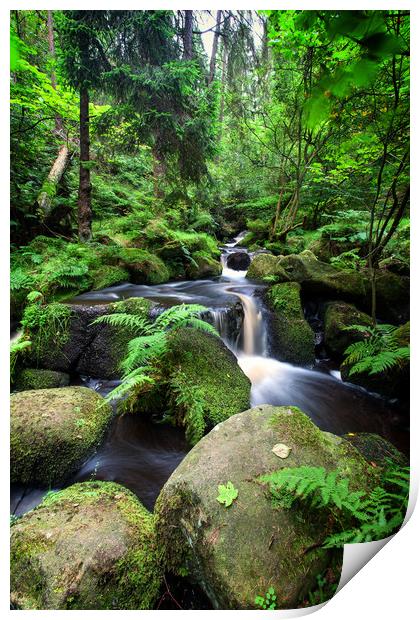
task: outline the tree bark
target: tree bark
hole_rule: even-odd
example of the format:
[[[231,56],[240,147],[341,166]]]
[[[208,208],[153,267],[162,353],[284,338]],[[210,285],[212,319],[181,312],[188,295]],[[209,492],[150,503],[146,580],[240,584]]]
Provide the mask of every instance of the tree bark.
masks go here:
[[[52,11],[48,10],[47,13],[48,42],[49,46],[49,51],[50,55],[54,60],[55,56],[55,45],[54,38],[53,19],[53,15]],[[63,131],[63,123],[61,117],[57,114],[55,117],[55,129],[56,133],[61,134]],[[53,69],[51,72],[51,84],[54,90],[56,90],[56,77]]]
[[[184,13],[183,46],[184,46],[183,59],[187,60],[191,60],[193,57],[193,10],[185,10]]]
[[[154,194],[156,198],[161,199],[164,197],[164,192],[162,188],[163,180],[165,176],[165,164],[160,154],[156,149],[152,149],[153,161],[153,176],[154,190]]]
[[[70,152],[66,144],[60,146],[57,158],[54,162],[37,198],[37,202],[40,212],[41,218],[44,222],[50,215],[52,210],[52,203],[53,199],[56,195],[58,185],[67,167],[70,157]]]
[[[89,170],[90,154],[89,121],[89,93],[86,87],[82,87],[80,91],[80,157],[79,180],[78,209],[78,226],[79,240],[83,242],[91,241],[92,233],[91,227],[92,223],[91,196],[90,169]]]
[[[218,10],[216,17],[216,27],[213,40],[212,51],[210,63],[210,68],[209,72],[208,85],[210,85],[213,81],[215,76],[216,66],[216,61],[218,46],[218,42],[220,35],[220,27],[222,14],[222,10]]]

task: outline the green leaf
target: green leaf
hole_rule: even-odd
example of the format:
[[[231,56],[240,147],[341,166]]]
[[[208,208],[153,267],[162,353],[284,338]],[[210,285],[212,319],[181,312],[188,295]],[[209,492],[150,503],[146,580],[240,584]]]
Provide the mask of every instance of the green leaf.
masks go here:
[[[231,481],[228,481],[226,485],[219,485],[218,490],[219,494],[217,498],[216,498],[219,503],[224,504],[226,508],[231,505],[238,496],[238,490],[234,486]]]

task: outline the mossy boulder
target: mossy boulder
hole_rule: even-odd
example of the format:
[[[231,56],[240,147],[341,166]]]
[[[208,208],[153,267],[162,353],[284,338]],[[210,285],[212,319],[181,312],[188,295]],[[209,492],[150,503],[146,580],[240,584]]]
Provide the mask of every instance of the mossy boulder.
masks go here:
[[[272,586],[276,592],[278,609],[294,608],[302,597],[315,586],[317,575],[330,566],[338,551],[325,550],[319,544],[328,533],[328,516],[315,508],[288,508],[273,505],[269,492],[260,482],[260,476],[286,467],[323,466],[327,471],[336,470],[349,479],[351,488],[370,489],[376,482],[375,471],[352,445],[343,439],[320,431],[303,412],[293,407],[277,407],[262,405],[233,416],[217,426],[190,451],[163,487],[155,507],[157,533],[163,546],[165,566],[175,572],[188,570],[192,580],[199,583],[216,609],[251,609],[256,607],[255,597],[264,593]],[[217,501],[219,485],[225,485],[230,480],[238,492],[237,499],[227,508]],[[289,457],[283,459],[273,454],[273,446],[284,442],[290,449]]]
[[[159,284],[168,281],[170,276],[168,268],[160,257],[146,250],[135,248],[125,248],[120,251],[121,266],[125,268],[130,275],[130,281],[136,284]]]
[[[340,359],[349,345],[358,341],[363,340],[364,336],[360,331],[347,329],[353,325],[361,325],[373,327],[373,322],[370,316],[360,311],[353,305],[343,302],[338,301],[326,303],[324,314],[324,338],[326,347],[333,356]]]
[[[266,294],[267,301],[274,314],[272,318],[272,349],[274,354],[282,360],[294,364],[310,364],[314,362],[315,339],[313,331],[305,319],[302,309],[300,294],[300,285],[294,281],[281,284],[277,284],[269,288]]]
[[[378,315],[385,320],[395,324],[401,324],[405,322],[409,319],[410,283],[410,278],[406,276],[398,275],[387,270],[376,270],[376,283],[377,309]]]
[[[118,266],[106,265],[108,266],[103,266],[94,271],[93,276],[93,281],[92,290],[98,290],[119,284],[128,281],[130,276],[128,270],[124,268]]]
[[[350,374],[351,366],[344,363],[340,365],[341,378],[346,381],[359,385],[372,392],[377,393],[387,398],[398,398],[407,404],[409,400],[410,384],[410,361],[407,359],[383,372],[371,375],[366,372],[360,373]],[[408,347],[410,344],[410,321],[403,325],[399,326],[395,333],[395,337],[399,347]]]
[[[222,267],[220,261],[216,260],[203,252],[197,251],[192,254],[192,261],[190,261],[186,269],[186,276],[191,279],[205,279],[219,276],[222,272]]]
[[[289,281],[289,278],[285,271],[279,262],[280,258],[271,254],[263,253],[259,253],[254,256],[247,272],[247,277],[251,279],[264,281],[267,277],[270,281],[281,282],[285,282]]]
[[[362,455],[368,462],[383,466],[390,460],[398,465],[403,466],[409,465],[407,457],[403,454],[390,442],[384,438],[374,433],[349,433],[342,436],[353,445]]]
[[[70,373],[75,372],[79,374],[103,378],[117,378],[120,374],[119,364],[126,353],[128,341],[138,334],[128,327],[120,328],[103,324],[92,324],[96,319],[106,314],[119,313],[130,314],[142,317],[150,317],[154,303],[143,298],[131,298],[123,301],[90,306],[74,304],[51,304],[35,308],[30,330],[31,347],[29,357],[29,364],[40,368]]]
[[[233,269],[239,271],[243,271],[248,269],[250,265],[251,261],[251,257],[247,252],[243,251],[235,251],[237,252],[232,252],[227,255],[226,264],[228,268]]]
[[[134,393],[122,406],[124,410],[129,409],[134,412],[169,415],[175,424],[186,427],[186,415],[189,409],[176,396],[184,389],[193,390],[203,409],[203,415],[206,429],[210,429],[220,422],[249,407],[251,383],[239,367],[235,357],[219,337],[191,328],[180,328],[168,336],[168,352],[155,367],[155,385],[142,390],[139,396]],[[194,421],[189,428],[194,428]]]
[[[70,376],[66,373],[51,370],[35,369],[26,368],[20,372],[15,382],[14,388],[16,391],[35,390],[53,388],[59,388],[68,386],[70,382]]]
[[[62,491],[49,494],[39,506],[18,520],[11,528],[11,602],[15,608],[24,610],[101,609],[137,610],[153,608],[158,596],[162,578],[159,547],[154,530],[153,516],[147,511],[130,491],[115,483],[94,481],[75,484]]]
[[[112,413],[111,408],[99,394],[92,390],[84,387],[66,387],[52,389],[30,390],[11,394],[11,481],[25,484],[34,483],[45,485],[55,484],[66,479],[100,443],[109,424]]]

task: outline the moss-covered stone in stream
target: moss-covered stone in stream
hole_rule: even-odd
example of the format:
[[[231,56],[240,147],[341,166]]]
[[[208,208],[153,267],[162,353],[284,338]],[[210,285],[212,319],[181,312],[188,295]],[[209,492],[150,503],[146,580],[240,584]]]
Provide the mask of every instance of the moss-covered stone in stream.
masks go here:
[[[363,325],[373,327],[373,321],[367,314],[362,312],[352,305],[344,302],[337,301],[328,303],[325,308],[324,321],[324,334],[325,344],[329,351],[336,357],[341,358],[349,345],[364,339],[364,335],[360,331],[347,329],[353,325]]]
[[[92,390],[84,387],[64,387],[51,389],[29,390],[12,394],[11,399],[11,435],[10,439],[11,457],[11,481],[17,483],[50,485],[60,482],[70,475],[100,443],[109,424],[112,413],[111,408],[99,394]]]
[[[301,305],[300,292],[300,285],[294,281],[281,284],[277,284],[269,288],[266,295],[269,306],[274,312],[274,337],[273,348],[276,354],[284,361],[295,364],[311,364],[314,360],[314,333],[304,317]]]
[[[286,282],[290,280],[284,269],[279,265],[279,257],[271,254],[263,253],[255,255],[247,272],[247,277],[251,279],[258,280],[276,282]]]
[[[130,491],[116,483],[92,481],[76,484],[62,491],[47,495],[42,504],[18,520],[11,528],[11,601],[17,609],[117,609],[124,610],[153,608],[158,596],[162,580],[161,554],[155,533],[153,517]]]
[[[94,271],[93,275],[93,279],[92,290],[98,290],[119,284],[125,282],[129,280],[129,274],[127,269],[117,266],[106,265],[101,267]]]
[[[159,284],[168,281],[170,276],[169,271],[162,259],[146,250],[134,248],[123,248],[119,253],[122,265],[130,273],[130,281],[136,284]]]
[[[21,371],[18,375],[15,381],[14,387],[15,391],[33,390],[64,387],[68,386],[70,382],[69,374],[57,371],[38,369],[32,369],[28,368]]]
[[[147,386],[138,393],[134,391],[131,397],[122,405],[122,409],[135,412],[162,413],[169,413],[173,421],[181,426],[185,425],[185,413],[183,405],[177,402],[176,394],[184,388],[194,391],[203,407],[205,426],[211,428],[220,422],[249,407],[251,383],[239,367],[235,357],[219,337],[191,328],[181,328],[170,334],[168,338],[168,352],[155,367],[155,383],[152,387]]]
[[[72,311],[70,307],[64,304],[54,303],[44,305],[36,303],[26,306],[23,317],[22,324],[25,331],[29,332],[29,336],[31,341],[30,360],[37,366],[45,355],[54,356],[60,352],[69,340],[70,336],[70,320],[72,316]]]
[[[377,465],[386,465],[389,460],[401,466],[407,466],[409,463],[407,457],[398,450],[394,445],[384,438],[376,434],[370,433],[349,433],[342,436],[348,441],[360,452],[367,462]]]
[[[163,547],[165,565],[172,571],[189,571],[190,577],[201,586],[216,609],[255,609],[255,597],[265,593],[271,585],[277,593],[278,609],[294,608],[303,595],[315,586],[317,575],[331,565],[339,551],[332,552],[318,545],[329,532],[329,516],[318,509],[303,509],[296,505],[291,510],[274,505],[266,488],[260,481],[260,476],[285,467],[315,466],[324,467],[327,471],[338,470],[339,474],[349,479],[351,488],[369,491],[377,484],[377,471],[368,464],[354,447],[343,439],[320,431],[305,414],[296,408],[262,405],[233,416],[217,426],[192,449],[173,473],[161,491],[155,507],[157,533]],[[217,501],[219,485],[225,485],[230,480],[238,492],[237,499],[227,508]],[[292,449],[286,459],[279,458],[271,451],[277,443],[284,443]]]
[[[192,253],[192,260],[187,267],[186,274],[188,278],[195,279],[204,279],[219,276],[222,271],[222,267],[220,261],[213,258],[204,252],[202,251],[197,251]]]

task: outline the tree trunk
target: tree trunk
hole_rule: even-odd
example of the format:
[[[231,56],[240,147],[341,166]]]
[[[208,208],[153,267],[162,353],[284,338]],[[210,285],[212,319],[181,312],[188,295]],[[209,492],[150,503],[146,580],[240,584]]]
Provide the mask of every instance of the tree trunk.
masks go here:
[[[48,40],[49,46],[49,52],[52,59],[55,59],[55,45],[54,40],[53,19],[53,15],[52,11],[48,10],[47,13]],[[61,117],[57,114],[55,118],[55,131],[59,134],[63,133],[63,125]],[[51,72],[51,84],[54,90],[56,89],[56,77],[53,69]]]
[[[164,192],[162,186],[166,171],[164,162],[161,155],[156,149],[152,149],[153,161],[153,176],[154,190],[154,194],[156,198],[161,199],[164,197]]]
[[[43,184],[37,199],[37,203],[40,211],[41,218],[44,222],[50,215],[52,210],[52,203],[53,199],[56,195],[58,185],[64,173],[70,158],[70,152],[67,146],[64,143],[60,148],[56,159],[46,179]]]
[[[80,157],[79,180],[78,209],[78,224],[79,240],[82,242],[90,241],[92,237],[91,227],[92,223],[91,197],[90,171],[89,167],[90,157],[89,118],[89,93],[86,87],[82,87],[80,91]]]
[[[222,10],[218,10],[216,18],[216,29],[214,34],[212,50],[209,73],[208,84],[209,86],[213,81],[215,76],[216,66],[216,61],[218,46],[218,42],[220,35],[220,26],[222,14]]]
[[[184,46],[183,59],[188,60],[193,58],[193,10],[185,10],[184,13],[183,46]]]

